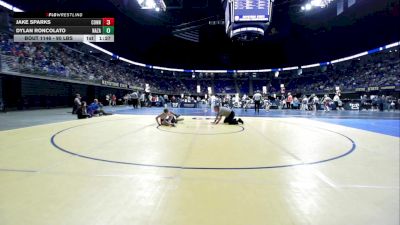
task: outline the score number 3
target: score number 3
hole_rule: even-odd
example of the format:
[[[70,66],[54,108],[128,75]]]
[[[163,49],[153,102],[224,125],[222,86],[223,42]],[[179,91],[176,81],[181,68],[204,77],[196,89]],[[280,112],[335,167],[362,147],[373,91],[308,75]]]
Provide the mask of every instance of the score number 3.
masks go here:
[[[103,26],[114,26],[114,18],[103,18],[102,21],[103,19],[102,23],[103,21]]]

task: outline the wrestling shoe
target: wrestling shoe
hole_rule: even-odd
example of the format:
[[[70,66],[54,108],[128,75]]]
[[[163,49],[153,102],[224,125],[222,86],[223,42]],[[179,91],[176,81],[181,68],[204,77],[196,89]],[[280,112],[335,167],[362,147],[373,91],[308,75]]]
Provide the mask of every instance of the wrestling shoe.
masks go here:
[[[243,120],[240,118],[238,120],[239,123],[244,124]]]

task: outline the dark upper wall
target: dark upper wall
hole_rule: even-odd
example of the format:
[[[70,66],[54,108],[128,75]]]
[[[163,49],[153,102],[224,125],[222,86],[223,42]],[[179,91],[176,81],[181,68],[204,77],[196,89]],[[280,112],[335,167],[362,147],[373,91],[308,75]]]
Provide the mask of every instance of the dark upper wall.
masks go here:
[[[209,15],[209,11],[215,14],[223,14],[223,10],[218,8],[218,4],[210,5],[210,10],[183,8],[179,10],[169,10],[158,15],[135,8],[134,1],[124,1],[132,3],[127,7],[118,7],[109,0],[62,0],[54,1],[38,0],[34,1],[14,0],[15,4],[22,9],[42,10],[54,8],[61,10],[71,10],[80,11],[84,10],[111,11],[116,17],[116,42],[98,44],[108,49],[127,58],[147,64],[192,69],[248,69],[280,67],[312,63],[334,59],[363,51],[396,41],[400,40],[399,11],[399,0],[357,0],[356,4],[346,10],[340,16],[336,16],[336,5],[334,1],[329,8],[307,12],[300,12],[300,3],[306,2],[301,0],[289,1],[275,1],[272,22],[264,41],[253,43],[233,43],[224,35],[223,26],[206,26],[200,29],[200,43],[194,43],[175,38],[171,34],[171,21],[178,23],[187,22],[190,18],[197,19]]]
[[[94,98],[98,98],[100,101],[104,101],[106,95],[111,93],[116,95],[118,98],[122,98],[128,91],[124,90],[105,87],[81,84],[33,78],[23,77],[8,75],[0,75],[0,91],[0,99],[2,95],[3,100],[6,104],[7,108],[16,109],[42,108],[61,107],[72,106],[73,101],[75,94],[80,93],[84,101],[92,102]]]

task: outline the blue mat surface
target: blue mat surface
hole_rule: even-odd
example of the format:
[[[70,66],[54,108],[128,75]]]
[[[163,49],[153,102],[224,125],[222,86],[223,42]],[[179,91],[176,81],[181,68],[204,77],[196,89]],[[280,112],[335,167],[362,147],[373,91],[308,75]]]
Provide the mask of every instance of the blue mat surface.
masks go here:
[[[341,125],[345,126],[379,133],[396,137],[400,137],[400,112],[382,112],[360,111],[335,111],[325,112],[321,111],[313,112],[294,110],[271,110],[269,113],[262,109],[258,115],[251,108],[247,111],[241,109],[235,109],[236,117],[262,117],[283,118],[287,117],[296,118],[304,118]],[[114,113],[118,114],[139,115],[156,115],[162,112],[163,108],[149,108],[133,109],[130,107],[115,109]],[[209,108],[174,108],[172,109],[175,113],[187,116],[208,116],[212,117],[216,114]]]
[[[336,124],[350,127],[360,129],[374,132],[388,135],[398,137],[400,137],[400,121],[398,120],[380,119],[326,119],[323,118],[319,119],[315,119],[317,120],[325,122],[332,123]]]

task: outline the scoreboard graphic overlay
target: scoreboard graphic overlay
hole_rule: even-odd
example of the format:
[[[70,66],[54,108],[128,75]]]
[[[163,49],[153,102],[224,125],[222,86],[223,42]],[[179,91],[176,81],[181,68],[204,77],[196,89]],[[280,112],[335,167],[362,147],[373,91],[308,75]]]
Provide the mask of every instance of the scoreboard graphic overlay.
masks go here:
[[[90,13],[55,13],[49,12],[39,13],[19,12],[14,14],[14,42],[84,42],[114,42],[114,31],[115,19],[113,16]]]
[[[270,15],[270,0],[234,0],[234,21],[269,21]]]

